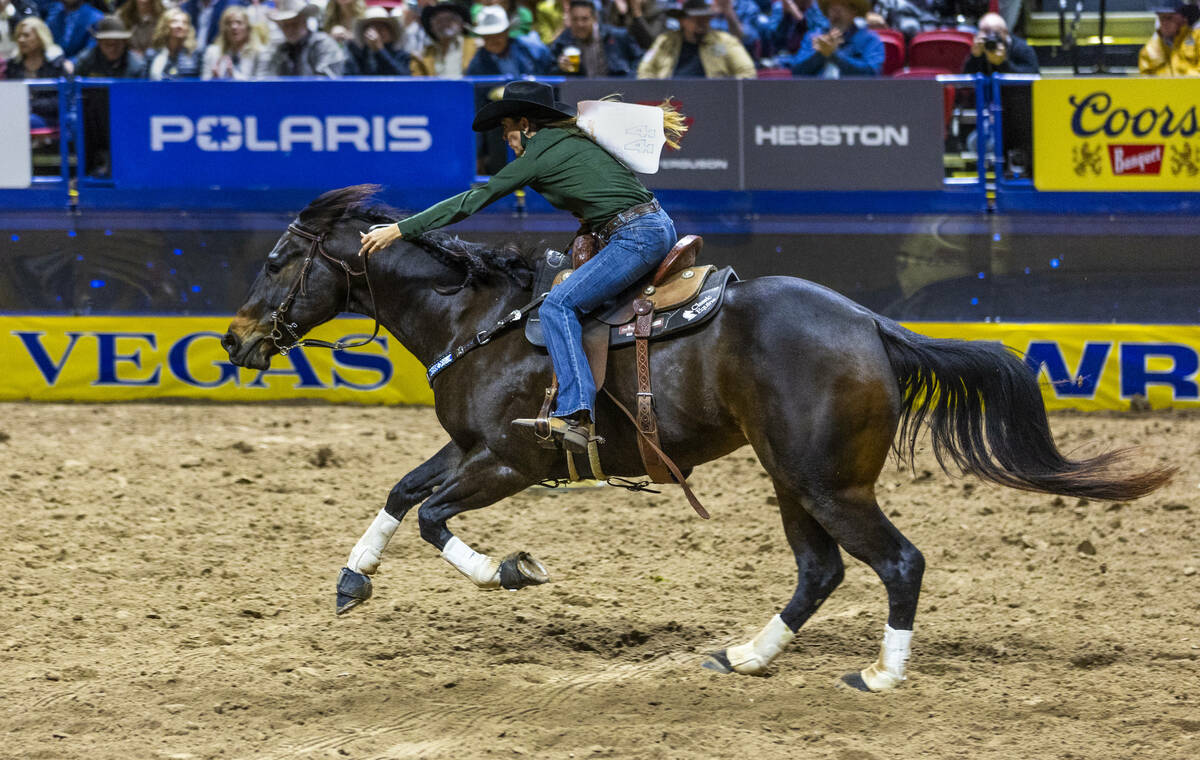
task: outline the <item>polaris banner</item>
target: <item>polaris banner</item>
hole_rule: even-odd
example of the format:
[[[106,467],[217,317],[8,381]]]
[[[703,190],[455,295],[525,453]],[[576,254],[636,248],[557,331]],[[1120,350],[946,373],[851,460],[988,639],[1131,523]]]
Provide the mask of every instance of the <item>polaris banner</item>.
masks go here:
[[[114,81],[110,86],[113,178],[119,188],[193,188],[262,189],[273,187],[326,188],[373,181],[400,188],[406,184],[460,191],[470,185],[475,173],[475,142],[470,126],[473,115],[473,89],[468,82],[385,80],[316,80],[172,82]]]
[[[734,80],[678,80],[660,81],[613,79],[569,79],[560,86],[560,98],[573,106],[583,100],[597,100],[612,94],[619,94],[623,102],[657,106],[668,99],[687,117],[688,130],[678,151],[663,146],[658,173],[638,176],[650,188],[717,190],[743,189],[739,145],[741,124],[738,110],[739,82]],[[631,142],[642,139],[639,135],[630,135]]]
[[[749,81],[741,83],[744,157],[744,175],[748,178],[746,190],[939,190],[942,186],[945,119],[943,86],[934,80],[805,80]]]

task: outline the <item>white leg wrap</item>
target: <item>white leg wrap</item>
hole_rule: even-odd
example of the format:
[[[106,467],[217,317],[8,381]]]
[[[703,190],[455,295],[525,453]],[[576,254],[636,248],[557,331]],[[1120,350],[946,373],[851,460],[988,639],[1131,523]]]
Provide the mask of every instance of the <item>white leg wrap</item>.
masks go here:
[[[764,629],[748,643],[732,647],[726,650],[726,656],[735,671],[742,674],[759,674],[766,670],[771,662],[791,641],[795,635],[777,614],[770,621]]]
[[[444,558],[464,575],[471,579],[478,587],[489,590],[501,588],[499,567],[501,561],[476,552],[456,537],[452,537],[445,546],[442,552]]]
[[[905,680],[906,663],[909,657],[913,630],[897,630],[885,625],[885,632],[880,654],[876,662],[861,672],[861,676],[868,687],[874,691],[884,691],[895,687]]]
[[[385,510],[381,510],[351,552],[346,566],[352,571],[368,575],[374,574],[378,568],[382,552],[400,524],[400,522],[388,514]]]

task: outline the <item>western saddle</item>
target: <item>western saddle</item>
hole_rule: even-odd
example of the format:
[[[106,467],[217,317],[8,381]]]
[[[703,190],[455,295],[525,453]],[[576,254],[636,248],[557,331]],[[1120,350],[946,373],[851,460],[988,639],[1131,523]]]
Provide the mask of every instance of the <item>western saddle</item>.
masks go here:
[[[596,389],[603,390],[636,426],[639,450],[647,474],[653,483],[679,483],[696,512],[705,519],[709,516],[690,489],[683,474],[661,448],[652,391],[649,354],[649,340],[665,332],[665,320],[655,315],[677,309],[697,298],[716,266],[696,266],[695,261],[703,246],[702,237],[687,234],[675,244],[656,270],[585,320],[583,341]],[[604,385],[610,344],[616,342],[626,343],[630,337],[635,345],[638,389],[635,411],[631,413]],[[571,266],[555,273],[550,288],[558,285],[594,256],[600,247],[594,235],[586,234],[575,238],[571,248]],[[540,446],[558,448],[549,431],[549,417],[558,389],[557,376],[545,393],[535,429]],[[594,479],[607,480],[600,466],[596,438],[588,447],[589,466]],[[581,480],[572,452],[566,452],[570,480]],[[540,337],[540,322],[527,323],[527,335],[536,343]],[[721,289],[734,273],[727,268]],[[688,326],[702,322],[702,318],[690,317]],[[537,327],[538,335],[531,334],[531,327]]]

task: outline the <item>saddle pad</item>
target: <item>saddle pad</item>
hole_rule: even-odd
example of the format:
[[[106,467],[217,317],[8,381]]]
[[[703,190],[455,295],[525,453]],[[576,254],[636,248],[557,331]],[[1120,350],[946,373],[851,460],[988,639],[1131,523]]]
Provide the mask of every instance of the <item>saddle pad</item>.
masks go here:
[[[695,268],[706,272],[695,296],[666,310],[654,312],[652,339],[657,339],[707,322],[714,316],[723,302],[724,292],[730,282],[739,279],[731,266],[718,269],[710,265]],[[633,344],[633,322],[610,327],[610,346]],[[534,346],[545,346],[541,323],[536,314],[531,314],[526,320],[525,333],[527,338]],[[593,316],[584,319],[584,328],[596,321]]]

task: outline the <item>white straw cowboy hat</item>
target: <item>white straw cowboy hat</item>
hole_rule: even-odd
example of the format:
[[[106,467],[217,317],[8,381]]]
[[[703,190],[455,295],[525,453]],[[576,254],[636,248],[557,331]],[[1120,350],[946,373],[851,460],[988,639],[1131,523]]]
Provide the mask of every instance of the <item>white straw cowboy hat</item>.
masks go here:
[[[269,19],[275,22],[287,21],[300,16],[312,16],[317,14],[320,10],[318,6],[305,0],[277,0],[275,9],[267,14]]]
[[[131,38],[132,32],[127,30],[120,18],[114,15],[106,15],[95,23],[90,30],[92,36],[97,40],[127,40]]]
[[[504,8],[497,5],[484,6],[478,11],[472,31],[478,36],[506,33],[512,25]]]
[[[372,23],[387,25],[391,29],[393,42],[400,40],[402,33],[399,21],[384,7],[372,5],[367,7],[364,15],[355,20],[354,31],[355,38],[360,44],[364,44],[363,35],[368,25]]]

